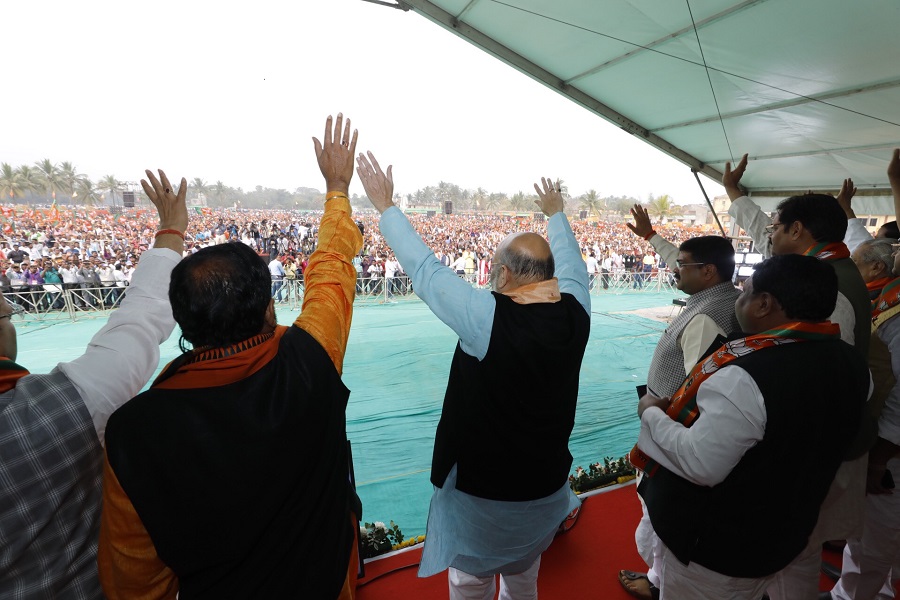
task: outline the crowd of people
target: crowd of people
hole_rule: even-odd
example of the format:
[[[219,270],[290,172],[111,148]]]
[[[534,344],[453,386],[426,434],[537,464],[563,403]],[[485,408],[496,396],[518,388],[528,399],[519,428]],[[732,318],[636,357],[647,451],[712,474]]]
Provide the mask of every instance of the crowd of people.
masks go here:
[[[6,237],[0,241],[0,292],[16,294],[12,298],[29,309],[62,308],[61,290],[86,290],[72,295],[76,307],[115,307],[123,287],[128,286],[142,252],[152,247],[153,216],[141,208],[113,216],[106,208],[60,209],[51,210],[7,208],[4,212],[7,223]],[[185,255],[216,244],[241,242],[268,261],[273,281],[272,293],[280,301],[287,297],[286,281],[301,280],[310,255],[317,246],[321,213],[218,209],[197,211],[186,234]],[[547,223],[528,217],[469,214],[427,216],[410,214],[410,221],[439,259],[471,283],[486,287],[492,258],[500,241],[511,232],[532,231],[545,235]],[[608,275],[633,273],[633,285],[638,288],[649,275],[668,266],[647,241],[631,236],[623,224],[605,221],[573,221],[572,228],[587,265],[591,287],[610,284]],[[377,214],[360,214],[354,219],[364,235],[363,247],[354,259],[360,293],[404,293],[409,285],[402,266],[378,232]],[[674,222],[658,226],[662,235],[676,243],[709,230],[709,226],[693,227]]]
[[[197,598],[302,597],[349,600],[356,596],[360,502],[352,486],[344,414],[351,395],[341,378],[363,257],[403,265],[417,293],[432,312],[458,335],[434,444],[431,478],[433,489],[419,576],[447,572],[450,600],[494,599],[498,574],[501,600],[534,600],[542,557],[564,520],[576,517],[581,503],[567,483],[581,365],[591,329],[590,259],[631,256],[635,271],[665,263],[688,301],[659,339],[637,407],[641,431],[629,458],[642,474],[636,490],[644,512],[635,539],[648,572],[619,571],[619,581],[630,594],[643,599],[816,600],[822,544],[845,542],[843,570],[828,598],[866,600],[892,593],[900,551],[900,506],[891,489],[900,472],[900,264],[896,223],[872,239],[852,212],[853,181],[846,180],[839,198],[809,193],[785,199],[770,219],[739,185],[748,165],[746,156],[722,178],[734,216],[766,257],[738,291],[733,284],[735,247],[723,237],[654,226],[645,208],[635,205],[627,230],[569,223],[561,190],[546,177],[534,185],[543,220],[512,222],[492,217],[407,218],[393,203],[392,168],[382,169],[372,153],[356,155],[357,134],[339,113],[313,147],[327,189],[323,213],[314,221],[272,220],[248,222],[204,214],[189,231],[185,179],[177,189],[162,170],[141,182],[159,217],[109,219],[80,238],[55,226],[11,242],[4,260],[50,276],[72,257],[92,269],[138,262],[120,305],[80,357],[40,376],[19,365],[12,306],[0,295],[0,479],[0,593],[5,598]],[[292,271],[306,284],[302,311],[289,327],[277,323],[278,281]],[[354,221],[347,193],[355,169],[378,216]],[[143,390],[176,323],[182,352]],[[900,153],[896,150],[887,170],[900,213]],[[465,281],[488,262],[486,290]],[[529,477],[495,464],[528,463]],[[301,265],[282,264],[278,257],[295,254]]]

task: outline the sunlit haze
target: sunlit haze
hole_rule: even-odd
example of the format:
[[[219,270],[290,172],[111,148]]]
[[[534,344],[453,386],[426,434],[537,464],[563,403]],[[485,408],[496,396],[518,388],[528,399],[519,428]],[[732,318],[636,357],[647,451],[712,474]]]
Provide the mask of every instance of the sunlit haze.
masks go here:
[[[44,159],[73,162],[80,172],[97,179],[110,174],[123,181],[139,180],[145,167],[163,167],[171,176],[203,179],[249,190],[259,186],[292,190],[298,187],[324,188],[313,155],[312,135],[321,136],[325,115],[342,111],[360,131],[359,150],[372,150],[383,164],[393,163],[396,188],[402,195],[441,181],[501,193],[528,192],[541,175],[564,179],[573,197],[593,188],[602,196],[670,195],[679,204],[704,201],[689,169],[419,16],[357,0],[225,2],[51,2],[6,2],[0,12],[6,56],[0,161],[16,166]],[[702,177],[710,197],[721,192],[721,187]],[[355,180],[351,192],[364,193]]]

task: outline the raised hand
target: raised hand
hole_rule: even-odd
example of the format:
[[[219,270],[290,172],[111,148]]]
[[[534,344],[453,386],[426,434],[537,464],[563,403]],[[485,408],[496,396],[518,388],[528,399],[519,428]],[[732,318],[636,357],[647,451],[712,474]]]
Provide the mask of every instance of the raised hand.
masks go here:
[[[368,158],[360,152],[357,158],[357,172],[369,199],[373,206],[381,213],[394,205],[392,200],[393,194],[392,165],[388,166],[386,175],[382,170],[378,162],[372,153],[368,151]]]
[[[888,168],[887,173],[892,186],[896,184],[900,184],[900,149],[894,149],[892,155]]]
[[[564,205],[564,201],[559,187],[554,184],[552,179],[541,177],[541,188],[535,182],[534,188],[540,198],[534,202],[547,217],[551,217],[557,213],[563,211]]]
[[[332,116],[327,116],[323,143],[314,137],[313,139],[315,151],[320,170],[325,179],[328,192],[339,192],[346,195],[348,191],[353,172],[353,159],[357,142],[358,132],[354,129],[351,136],[351,122],[349,117],[344,125],[342,113],[338,113],[333,132],[332,131]]]
[[[730,162],[726,162],[722,180],[722,183],[725,188],[729,198],[733,201],[742,196],[743,192],[740,187],[740,182],[748,163],[748,154],[744,154],[736,167],[732,170]]]
[[[855,212],[853,210],[851,204],[852,197],[856,194],[857,188],[855,187],[851,178],[848,178],[843,181],[841,189],[836,199],[846,214],[848,219],[856,218]]]
[[[188,225],[188,214],[186,204],[187,183],[186,179],[182,178],[176,194],[165,173],[158,169],[159,179],[155,176],[151,170],[145,170],[149,182],[143,179],[140,182],[144,191],[156,208],[160,219],[160,230],[167,229],[175,230],[184,233]]]
[[[630,223],[626,223],[626,226],[634,233],[640,237],[646,239],[653,231],[651,221],[647,209],[643,207],[639,204],[635,204],[633,208],[630,211],[635,221],[633,225]]]

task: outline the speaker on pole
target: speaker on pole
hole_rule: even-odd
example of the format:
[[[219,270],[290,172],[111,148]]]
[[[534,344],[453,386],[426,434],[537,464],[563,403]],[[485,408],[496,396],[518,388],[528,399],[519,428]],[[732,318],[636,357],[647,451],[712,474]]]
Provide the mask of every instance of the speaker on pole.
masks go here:
[[[444,202],[444,214],[448,214],[448,215],[453,213],[453,202],[449,200],[448,200]]]
[[[123,206],[126,208],[133,208],[135,205],[135,193],[132,191],[123,191]]]
[[[583,220],[587,219],[587,210],[581,210],[580,213],[580,219]]]

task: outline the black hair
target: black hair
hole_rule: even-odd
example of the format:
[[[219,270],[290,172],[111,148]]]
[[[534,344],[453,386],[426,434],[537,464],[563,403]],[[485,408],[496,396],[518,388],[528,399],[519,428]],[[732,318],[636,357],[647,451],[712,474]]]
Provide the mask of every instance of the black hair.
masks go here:
[[[898,227],[897,221],[892,221],[884,223],[879,229],[878,232],[879,236],[887,238],[896,239],[900,238],[900,227]]]
[[[752,289],[754,294],[765,292],[769,293],[779,302],[786,316],[792,319],[808,321],[824,321],[834,312],[838,291],[838,280],[834,268],[827,262],[812,257],[792,254],[774,256],[755,265],[752,277]]]
[[[810,233],[815,240],[820,243],[835,243],[843,241],[847,228],[847,215],[834,197],[826,194],[805,194],[790,197],[782,201],[777,207],[779,221],[785,228],[789,228],[794,222],[799,221]]]
[[[182,338],[179,342],[182,351],[186,351],[185,341],[196,347],[222,347],[231,345],[258,334],[262,329],[270,301],[271,279],[266,263],[247,244],[221,244],[204,248],[182,260],[172,271],[169,292],[169,297],[175,320],[182,330]]]
[[[718,236],[701,236],[686,240],[679,247],[680,251],[691,254],[692,258],[695,262],[714,265],[722,281],[731,281],[735,268],[735,252],[732,243],[725,238]]]

